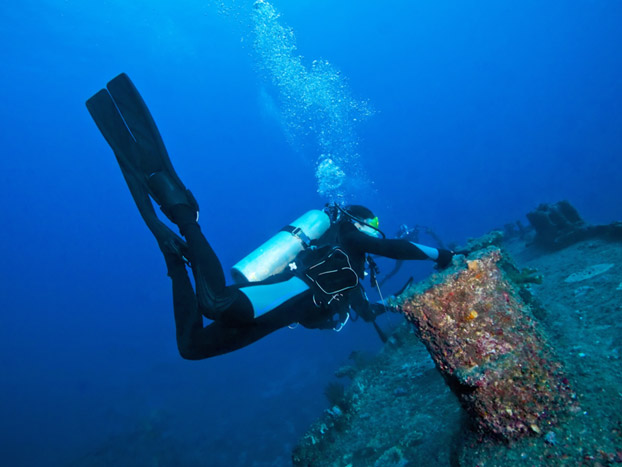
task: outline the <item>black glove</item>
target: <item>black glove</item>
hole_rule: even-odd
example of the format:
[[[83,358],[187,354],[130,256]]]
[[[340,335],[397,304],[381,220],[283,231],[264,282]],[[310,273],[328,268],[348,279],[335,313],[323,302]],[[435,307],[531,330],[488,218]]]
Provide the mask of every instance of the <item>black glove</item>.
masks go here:
[[[437,269],[441,270],[447,268],[451,263],[454,253],[453,251],[445,249],[438,249],[438,257],[436,261],[437,265]]]

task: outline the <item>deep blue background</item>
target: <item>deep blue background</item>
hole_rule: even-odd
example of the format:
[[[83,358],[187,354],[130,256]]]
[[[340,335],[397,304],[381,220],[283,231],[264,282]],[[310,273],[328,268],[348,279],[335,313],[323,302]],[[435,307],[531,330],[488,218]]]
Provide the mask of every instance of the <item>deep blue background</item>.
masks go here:
[[[193,446],[212,465],[288,464],[288,452],[311,421],[327,406],[322,389],[352,350],[378,348],[373,330],[361,322],[350,325],[341,333],[286,329],[234,354],[200,362],[184,362],[176,353],[169,281],[158,248],[137,213],[112,154],[87,113],[83,102],[122,70],[131,76],[153,112],[178,172],[200,201],[203,229],[227,268],[299,213],[325,202],[315,192],[314,155],[288,144],[261,97],[269,86],[253,50],[250,1],[196,2],[132,1],[87,2],[27,0],[0,5],[0,195],[2,210],[0,281],[0,457],[6,465],[60,465],[123,441],[128,434],[158,428],[172,446]],[[274,1],[283,22],[293,28],[303,60],[327,59],[344,74],[354,97],[368,100],[377,113],[358,128],[362,161],[377,190],[363,200],[379,213],[382,228],[392,234],[401,222],[429,225],[447,241],[460,241],[519,218],[542,202],[569,199],[589,222],[607,222],[620,218],[622,151],[622,3],[615,1],[526,1],[513,5],[493,1],[367,2],[318,0]],[[430,264],[404,267],[404,275],[429,273]]]

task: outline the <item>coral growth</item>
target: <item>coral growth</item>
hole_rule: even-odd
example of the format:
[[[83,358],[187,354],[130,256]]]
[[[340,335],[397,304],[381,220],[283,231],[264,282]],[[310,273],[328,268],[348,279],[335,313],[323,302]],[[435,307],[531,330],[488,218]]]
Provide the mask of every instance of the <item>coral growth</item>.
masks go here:
[[[395,303],[415,326],[419,337],[425,344],[446,381],[481,432],[506,440],[512,440],[528,435],[541,435],[557,422],[559,416],[574,398],[561,367],[532,318],[528,307],[521,299],[517,289],[505,278],[500,266],[503,257],[499,248],[491,247],[479,254],[477,258],[467,261],[467,269],[447,274],[442,281],[423,291],[407,290]]]

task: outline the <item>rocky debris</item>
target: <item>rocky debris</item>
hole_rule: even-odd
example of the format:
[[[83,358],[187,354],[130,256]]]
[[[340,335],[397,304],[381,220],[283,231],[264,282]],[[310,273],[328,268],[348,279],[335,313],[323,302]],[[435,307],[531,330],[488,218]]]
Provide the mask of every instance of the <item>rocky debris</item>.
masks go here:
[[[536,209],[527,214],[527,218],[536,232],[533,243],[546,249],[555,250],[565,248],[578,242],[593,238],[600,238],[618,241],[622,240],[622,222],[616,222],[606,225],[591,225],[585,222],[574,207],[567,201],[560,201],[553,204],[542,204]]]
[[[468,240],[467,245],[464,251],[471,252],[482,250],[490,246],[495,246],[499,247],[503,244],[504,240],[504,233],[498,230],[494,230],[480,237],[476,238],[472,238]],[[455,250],[460,250],[460,248],[456,247]]]
[[[602,264],[598,264],[592,265],[586,268],[581,271],[574,273],[568,276],[564,281],[567,283],[573,283],[583,281],[597,276],[606,272],[616,265],[609,263],[604,263]]]
[[[585,296],[594,290],[594,287],[588,286],[582,286],[574,290],[574,294],[575,298],[579,298]]]
[[[506,223],[503,228],[503,232],[504,238],[509,239],[514,238],[518,238],[524,241],[530,233],[530,228],[523,225],[521,221],[517,219],[517,221],[510,223]]]

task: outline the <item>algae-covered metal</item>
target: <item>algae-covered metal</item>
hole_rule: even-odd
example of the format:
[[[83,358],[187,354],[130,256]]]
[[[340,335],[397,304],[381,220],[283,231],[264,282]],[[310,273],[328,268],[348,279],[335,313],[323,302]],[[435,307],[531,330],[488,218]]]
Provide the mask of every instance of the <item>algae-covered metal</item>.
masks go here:
[[[424,287],[420,284],[405,291],[394,303],[415,326],[420,339],[424,343],[444,378],[480,431],[507,440],[545,433],[574,398],[561,366],[530,313],[529,306],[522,301],[516,287],[506,278],[501,266],[504,260],[500,249],[492,246],[466,262],[466,267],[457,268],[436,278],[436,283]]]

